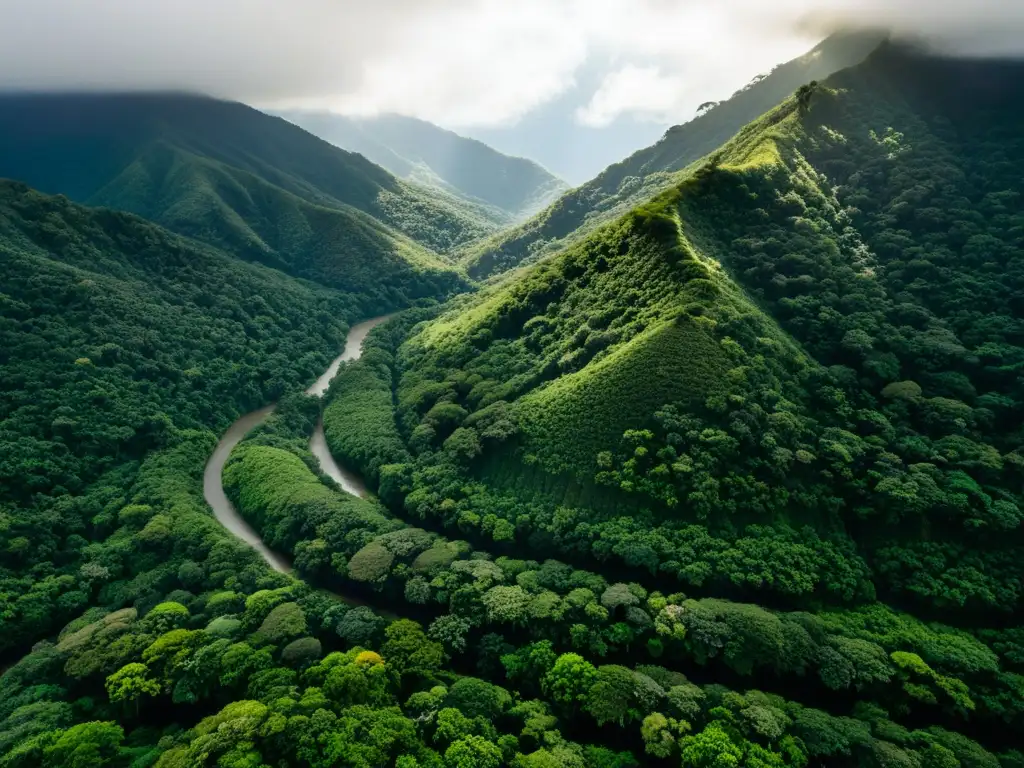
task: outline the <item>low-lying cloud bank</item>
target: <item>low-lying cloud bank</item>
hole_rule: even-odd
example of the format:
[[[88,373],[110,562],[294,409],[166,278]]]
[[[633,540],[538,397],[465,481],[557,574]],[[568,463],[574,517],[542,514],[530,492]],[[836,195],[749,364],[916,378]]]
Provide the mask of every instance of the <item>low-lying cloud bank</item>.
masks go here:
[[[1017,0],[723,0],[712,5],[701,0],[413,0],[61,0],[0,0],[0,88],[43,90],[98,89],[162,89],[193,90],[269,106],[311,106],[357,112],[400,111],[451,125],[505,125],[574,87],[576,73],[596,56],[609,63],[605,82],[576,116],[596,126],[628,113],[665,119],[710,98],[721,98],[759,72],[810,47],[829,32],[844,27],[884,27],[956,56],[1024,55],[1024,2]]]

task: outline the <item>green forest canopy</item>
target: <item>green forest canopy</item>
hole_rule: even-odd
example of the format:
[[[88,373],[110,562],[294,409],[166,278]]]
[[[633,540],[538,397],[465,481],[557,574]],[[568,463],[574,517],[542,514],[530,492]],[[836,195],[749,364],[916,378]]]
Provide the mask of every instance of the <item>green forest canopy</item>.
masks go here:
[[[1019,64],[936,62],[885,45],[863,64],[805,89],[748,127],[671,189],[563,251],[471,296],[407,312],[370,334],[362,360],[342,366],[321,414],[332,454],[361,471],[378,498],[353,499],[323,476],[307,447],[322,404],[299,392],[324,366],[354,318],[449,291],[425,269],[383,279],[378,293],[306,282],[175,236],[130,215],[82,208],[11,183],[0,187],[4,322],[0,606],[3,657],[14,664],[0,679],[0,766],[540,766],[870,766],[1019,768],[1024,762],[1015,735],[1024,724],[1024,628],[1020,627],[1021,539],[1020,256],[1024,242]],[[244,410],[281,398],[277,412],[234,451],[225,472],[225,489],[268,544],[292,556],[298,577],[272,572],[208,516],[198,483],[219,429]]]

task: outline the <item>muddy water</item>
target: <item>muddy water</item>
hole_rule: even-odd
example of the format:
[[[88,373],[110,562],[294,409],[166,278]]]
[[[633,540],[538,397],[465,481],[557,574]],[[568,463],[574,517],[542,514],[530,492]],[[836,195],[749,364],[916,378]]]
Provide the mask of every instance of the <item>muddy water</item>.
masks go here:
[[[310,441],[309,448],[320,464],[322,471],[336,482],[348,493],[363,498],[367,495],[367,490],[361,477],[356,473],[346,469],[337,463],[328,449],[325,437],[322,419],[319,419]],[[346,340],[346,345],[342,355],[335,359],[325,373],[307,390],[307,394],[323,397],[342,362],[358,359],[361,355],[363,342],[368,332],[392,316],[388,315],[369,320],[354,326],[350,331]]]
[[[226,495],[222,483],[223,470],[232,450],[254,428],[260,424],[273,412],[275,405],[270,405],[247,414],[232,424],[222,437],[206,466],[204,476],[204,495],[216,518],[227,530],[256,550],[275,570],[286,573],[292,570],[290,561],[284,556],[269,549],[256,532],[238,512]],[[347,492],[361,497],[366,495],[366,488],[359,475],[338,465],[328,451],[321,421],[319,421],[310,442],[310,450],[317,458],[324,472],[337,482]],[[347,337],[344,351],[331,364],[322,376],[308,389],[307,393],[320,397],[326,392],[331,380],[336,374],[343,361],[359,359],[363,341],[370,330],[392,316],[388,315],[369,320],[352,327]]]

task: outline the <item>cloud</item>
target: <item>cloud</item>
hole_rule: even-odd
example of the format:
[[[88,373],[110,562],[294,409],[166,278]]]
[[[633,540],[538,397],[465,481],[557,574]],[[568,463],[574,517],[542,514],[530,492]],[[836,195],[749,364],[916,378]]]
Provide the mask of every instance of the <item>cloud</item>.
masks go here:
[[[620,19],[628,33],[617,41],[620,54],[628,61],[607,74],[588,102],[576,111],[576,120],[585,125],[601,128],[623,115],[665,123],[689,119],[703,102],[726,98],[757,74],[770,70],[774,65],[795,58],[830,33],[842,29],[888,29],[896,37],[924,43],[937,51],[967,56],[1012,55],[1024,54],[1024,3],[1017,0],[775,0],[769,3],[740,0],[719,0],[715,4],[646,3],[630,12],[632,23]],[[652,37],[635,37],[635,33],[654,29]]]
[[[1024,55],[1024,4],[1018,0],[818,0],[812,3],[801,0],[787,0],[794,23],[810,32],[826,32],[845,27],[873,27],[889,29],[894,35],[927,43],[937,51],[954,55],[975,57]]]
[[[700,101],[725,97],[756,73],[801,52],[839,26],[889,26],[903,34],[922,35],[942,49],[962,54],[1019,53],[1024,47],[1024,4],[1016,0],[723,0],[441,0],[36,0],[0,0],[0,89],[170,89],[195,90],[270,107],[322,107],[353,112],[400,111],[450,125],[504,125],[571,90],[582,67],[598,59],[608,62],[608,74],[576,118],[590,125],[602,125],[625,113],[659,120],[688,115]]]
[[[576,117],[580,123],[592,127],[603,127],[609,124],[622,113],[630,113],[642,118],[650,118],[658,122],[664,122],[676,110],[679,93],[686,87],[679,75],[665,75],[658,66],[637,66],[631,64],[608,74],[592,97],[589,103],[576,111]]]
[[[364,62],[364,77],[358,89],[334,101],[338,110],[367,114],[391,111],[410,113],[422,118],[457,125],[492,125],[508,123],[573,86],[575,74],[587,59],[590,44],[585,33],[577,27],[579,2],[558,0],[476,0],[456,8],[446,3],[416,25],[405,25],[398,33],[399,43],[394,49],[382,49]]]

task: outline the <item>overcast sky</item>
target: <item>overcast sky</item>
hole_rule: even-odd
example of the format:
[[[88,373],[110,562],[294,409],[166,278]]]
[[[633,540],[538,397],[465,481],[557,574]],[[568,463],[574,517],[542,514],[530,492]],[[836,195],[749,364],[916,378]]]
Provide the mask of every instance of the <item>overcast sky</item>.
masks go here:
[[[457,129],[508,128],[546,105],[558,102],[574,104],[566,119],[591,129],[610,128],[621,122],[669,124],[688,119],[700,102],[726,97],[754,76],[807,50],[839,24],[893,27],[897,32],[922,34],[945,48],[965,53],[1018,53],[1024,46],[1024,0],[591,0],[133,0],[0,0],[0,88],[168,88],[197,90],[270,108],[309,107],[363,113],[395,110]]]

